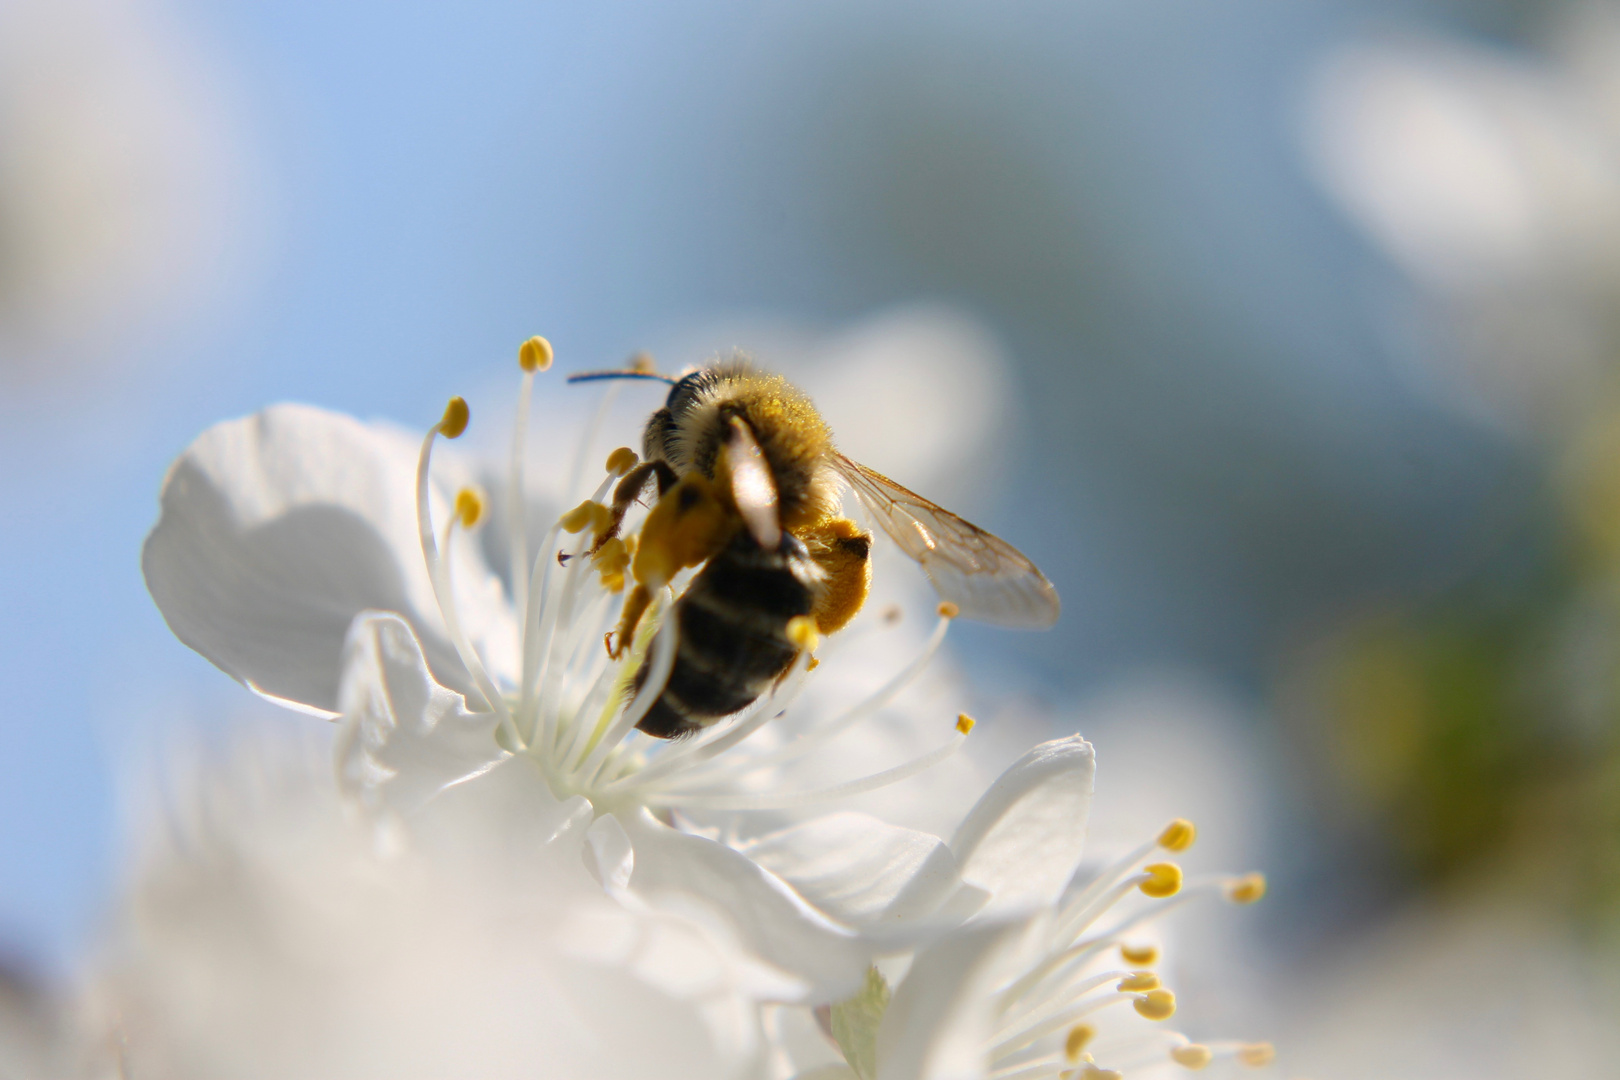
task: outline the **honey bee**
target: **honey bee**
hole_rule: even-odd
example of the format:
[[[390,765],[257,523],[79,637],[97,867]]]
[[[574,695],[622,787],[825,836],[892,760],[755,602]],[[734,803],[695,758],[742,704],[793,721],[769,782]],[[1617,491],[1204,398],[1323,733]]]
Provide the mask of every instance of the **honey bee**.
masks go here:
[[[626,648],[654,593],[684,568],[701,567],[672,608],[679,634],[673,664],[663,689],[637,727],[660,739],[688,736],[744,708],[764,694],[819,635],[834,633],[858,613],[869,591],[871,534],[840,514],[843,491],[851,491],[866,512],[923,570],[940,596],[962,616],[1020,629],[1049,627],[1061,611],[1055,589],[1034,564],[1011,545],[838,452],[824,420],[804,394],[785,380],[736,357],[676,379],[639,370],[572,375],[570,382],[607,378],[653,378],[671,385],[666,402],[645,423],[641,459],[615,486],[607,524],[597,532],[593,553],[617,535],[625,515],[653,482],[659,494],[641,529],[631,569],[637,586],[627,599],[617,634],[616,657]],[[637,691],[648,677],[650,655],[633,678]]]

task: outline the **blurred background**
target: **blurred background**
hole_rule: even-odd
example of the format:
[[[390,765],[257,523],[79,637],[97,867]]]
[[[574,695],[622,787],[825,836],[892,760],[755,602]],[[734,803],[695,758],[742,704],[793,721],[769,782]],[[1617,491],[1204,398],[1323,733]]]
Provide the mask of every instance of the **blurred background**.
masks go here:
[[[979,694],[1046,734],[1080,729],[1099,745],[1099,833],[1193,813],[1226,866],[1267,868],[1274,890],[1263,910],[1214,923],[1218,961],[1190,973],[1214,1024],[1278,1041],[1289,1076],[1611,1076],[1620,1040],[1620,6],[1562,0],[1038,0],[1013,6],[942,3],[254,4],[226,0],[0,0],[0,680],[0,963],[46,981],[63,977],[90,945],[118,867],[117,795],[130,745],[176,719],[238,709],[241,690],[173,639],[143,589],[137,559],[166,464],[207,424],[289,398],[423,427],[450,393],[515,383],[515,343],[544,332],[566,368],[610,366],[643,347],[673,369],[736,346],[792,354],[857,455],[1011,538],[1046,570],[1066,600],[1063,622],[1044,636],[965,628],[955,645]],[[893,400],[906,440],[878,439]],[[905,455],[925,439],[932,472]]]

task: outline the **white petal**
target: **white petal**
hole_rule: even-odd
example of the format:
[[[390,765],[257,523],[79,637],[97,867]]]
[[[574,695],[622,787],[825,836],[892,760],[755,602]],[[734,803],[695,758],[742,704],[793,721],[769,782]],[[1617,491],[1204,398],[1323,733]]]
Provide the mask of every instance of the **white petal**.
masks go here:
[[[598,881],[611,893],[618,893],[628,888],[634,869],[634,851],[629,838],[614,815],[605,815],[592,823],[586,834],[587,843],[582,853],[587,867]]]
[[[341,651],[349,626],[359,612],[369,609],[397,611],[416,628],[437,681],[459,692],[470,688],[468,677],[447,640],[418,545],[414,512],[416,446],[395,430],[306,406],[281,405],[247,418],[218,424],[201,435],[173,465],[163,485],[161,517],[144,545],[142,565],[149,589],[175,634],[229,674],[267,694],[324,710],[337,711]],[[507,674],[517,634],[496,581],[472,543],[460,544],[451,561],[463,620],[470,637],[492,665]],[[434,491],[435,521],[449,520],[443,493]]]
[[[1096,766],[1092,746],[1077,735],[1038,745],[1001,775],[965,818],[951,843],[963,880],[992,893],[986,915],[1049,905],[1058,899],[1081,859]]]
[[[918,955],[891,1000],[879,1030],[877,1050],[878,1080],[969,1080],[985,1076],[993,1033],[992,994],[997,978],[999,946],[1011,930],[1003,923],[977,923],[959,929]]]
[[[961,885],[955,858],[941,839],[926,833],[892,826],[868,815],[852,812],[840,812],[806,821],[739,846],[744,854],[794,887],[807,901],[836,920],[861,928],[901,923],[929,915]]]
[[[409,625],[396,614],[371,612],[356,618],[344,650],[343,681],[338,699],[344,716],[336,748],[339,783],[346,791],[374,808],[385,806],[402,813],[413,812],[446,787],[486,772],[508,755],[495,743],[496,714],[469,711],[462,696],[437,684],[427,666],[420,643]]]
[[[776,967],[805,981],[810,987],[810,1000],[823,1001],[845,997],[857,988],[871,959],[867,948],[852,931],[814,910],[784,882],[737,851],[707,838],[685,834],[660,823],[644,810],[618,816],[635,849],[631,887],[636,893],[652,896],[664,891],[685,892],[720,907],[728,913],[744,946]]]

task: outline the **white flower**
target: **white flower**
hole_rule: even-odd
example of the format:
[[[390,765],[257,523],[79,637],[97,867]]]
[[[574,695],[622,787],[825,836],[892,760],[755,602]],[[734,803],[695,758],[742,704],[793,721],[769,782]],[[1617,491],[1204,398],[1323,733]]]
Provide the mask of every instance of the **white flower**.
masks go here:
[[[91,1008],[123,1075],[180,1077],[275,1076],[363,1076],[736,1077],[756,1075],[762,1050],[758,1003],[801,993],[795,981],[742,950],[723,910],[689,896],[662,894],[655,906],[606,896],[580,861],[592,815],[583,801],[541,802],[536,785],[498,781],[459,788],[414,817],[409,845],[382,843],[371,823],[348,812],[319,766],[288,759],[274,745],[252,745],[235,760],[201,769],[190,798],[155,831],[101,958]]]
[[[875,968],[862,992],[822,1016],[849,1064],[813,1070],[818,1080],[939,1080],[970,1077],[997,1080],[1042,1080],[1063,1075],[1085,1080],[1111,1080],[1164,1067],[1199,1068],[1223,1058],[1254,1066],[1270,1063],[1270,1046],[1223,1041],[1200,1044],[1162,1025],[1175,1011],[1175,998],[1152,969],[1160,949],[1136,936],[1143,926],[1194,896],[1215,895],[1246,904],[1264,895],[1264,880],[1257,875],[1186,880],[1174,862],[1147,862],[1158,852],[1183,852],[1195,838],[1191,823],[1177,820],[1156,837],[1073,888],[1063,888],[1079,864],[1080,843],[1091,795],[1091,746],[1077,737],[1039,746],[1002,777],[964,822],[952,847],[968,848],[991,820],[990,832],[1049,839],[1040,849],[1003,846],[994,862],[1022,879],[1017,887],[1000,881],[995,902],[948,934],[918,951],[892,994]],[[1074,828],[1063,831],[1043,819],[1056,802],[995,821],[999,797],[1027,785],[1029,776],[1076,755],[1086,761],[1084,784],[1070,789],[1080,799]]]
[[[446,790],[494,775],[521,776],[555,803],[581,796],[592,809],[591,860],[604,885],[642,892],[671,888],[725,901],[750,948],[803,978],[814,1000],[846,995],[857,986],[871,950],[853,931],[863,919],[897,900],[940,841],[854,814],[838,818],[845,853],[870,856],[848,860],[846,874],[863,874],[876,858],[887,868],[881,887],[855,878],[821,893],[862,889],[864,909],[817,910],[783,880],[793,874],[791,841],[774,845],[774,873],[718,839],[671,827],[683,816],[822,805],[913,775],[957,750],[969,725],[961,722],[930,751],[900,765],[814,791],[782,790],[774,781],[782,767],[866,720],[914,680],[940,646],[948,620],[942,618],[920,655],[876,693],[837,716],[795,717],[790,707],[807,671],[803,657],[779,688],[724,725],[679,744],[650,739],[633,730],[670,668],[675,643],[668,628],[643,636],[625,662],[611,661],[601,644],[616,602],[600,564],[578,556],[588,541],[563,527],[581,527],[627,465],[619,453],[584,511],[563,516],[532,546],[526,534],[524,433],[535,365],[526,363],[503,509],[512,561],[505,586],[467,532],[484,514],[486,497],[459,482],[453,499],[435,481],[431,457],[438,434],[460,434],[465,407],[452,408],[416,450],[395,430],[307,407],[281,406],[209,429],[175,463],[163,488],[163,515],[147,541],[142,562],[150,590],[177,636],[256,691],[296,708],[344,721],[338,746],[340,779],[351,794],[379,813],[413,814]],[[743,741],[786,710],[778,726],[794,735],[767,748]],[[629,694],[629,679],[645,656],[651,672],[642,691]],[[938,887],[939,901],[955,887],[948,872]]]

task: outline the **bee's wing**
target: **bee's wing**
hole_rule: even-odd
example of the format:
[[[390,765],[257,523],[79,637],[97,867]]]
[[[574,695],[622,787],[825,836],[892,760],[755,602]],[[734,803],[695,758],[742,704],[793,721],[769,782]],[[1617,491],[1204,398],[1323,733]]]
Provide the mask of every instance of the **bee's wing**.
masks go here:
[[[1045,628],[1055,623],[1061,609],[1055,588],[1029,559],[1006,542],[843,455],[834,454],[834,467],[869,513],[906,554],[920,564],[942,599],[956,604],[962,616],[1004,626],[1019,628]]]
[[[748,425],[741,418],[732,417],[727,439],[722,445],[728,468],[733,499],[747,527],[761,547],[773,552],[781,542],[777,487],[773,476],[761,450]]]

